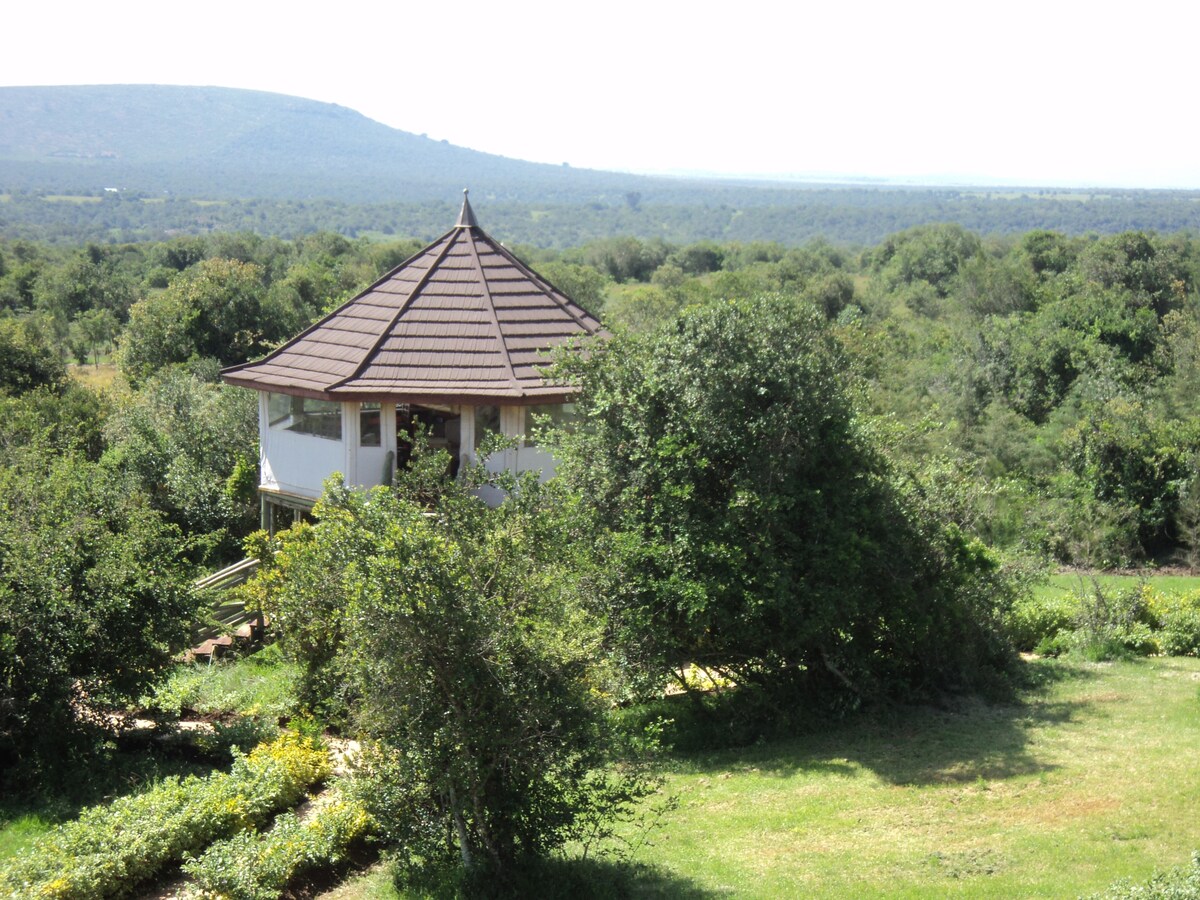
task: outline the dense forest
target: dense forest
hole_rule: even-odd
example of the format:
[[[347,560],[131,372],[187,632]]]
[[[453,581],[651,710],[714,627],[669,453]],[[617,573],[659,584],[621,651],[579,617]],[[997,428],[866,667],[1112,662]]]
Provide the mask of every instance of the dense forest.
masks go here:
[[[623,236],[674,243],[775,241],[792,247],[820,238],[844,245],[872,245],[901,230],[928,222],[951,222],[985,236],[1014,236],[1039,228],[1070,235],[1109,234],[1138,230],[1169,233],[1200,228],[1200,205],[1196,191],[1121,191],[815,186],[682,182],[624,184],[596,190],[585,199],[506,199],[484,181],[463,176],[460,181],[483,188],[475,193],[487,201],[488,228],[514,242],[564,250],[591,241]],[[17,190],[0,183],[0,221],[0,237],[67,244],[163,241],[177,235],[251,231],[261,235],[297,239],[321,231],[386,240],[406,234],[432,241],[455,217],[457,188],[443,191],[438,199],[413,199],[356,203],[316,196],[297,199],[214,198],[213,194],[169,195],[92,188],[76,192]]]
[[[1140,232],[1086,238],[1039,230],[1008,238],[985,238],[952,224],[910,228],[858,252],[816,240],[798,248],[763,242],[678,244],[630,237],[592,241],[566,250],[517,248],[533,265],[619,330],[648,331],[689,306],[769,294],[793,295],[822,309],[850,357],[863,408],[891,433],[892,452],[955,472],[954,484],[972,496],[973,529],[1003,547],[1022,546],[1064,563],[1115,565],[1189,558],[1200,549],[1200,487],[1194,476],[1200,441],[1194,422],[1198,380],[1196,282],[1200,245],[1187,233],[1166,237]],[[38,421],[54,423],[52,442],[84,452],[92,460],[119,458],[192,540],[232,548],[252,515],[222,495],[226,480],[256,459],[246,397],[213,384],[216,368],[258,356],[417,250],[420,241],[378,242],[324,232],[291,241],[237,233],[72,248],[20,240],[0,242],[0,302],[8,417],[8,442],[34,440]],[[112,355],[122,376],[116,387],[97,394],[66,375],[65,362],[81,367]],[[186,426],[213,430],[215,443],[170,432]],[[191,473],[163,444],[177,440],[197,469]],[[149,436],[161,455],[143,460]],[[174,411],[166,419],[151,412],[164,404]],[[214,494],[201,504],[194,492]]]
[[[621,235],[674,243],[775,241],[793,247],[817,238],[848,245],[875,245],[893,233],[928,222],[952,222],[981,235],[1015,235],[1041,228],[1072,235],[1140,230],[1166,234],[1200,228],[1200,195],[1197,191],[904,186],[882,182],[835,185],[779,181],[644,176],[517,161],[391,128],[344,107],[283,95],[232,89],[149,85],[0,88],[0,237],[68,244],[162,241],[178,235],[249,231],[293,240],[320,231],[382,239],[409,235],[431,240],[453,220],[458,192],[468,186],[487,206],[488,227],[508,241],[562,249]]]

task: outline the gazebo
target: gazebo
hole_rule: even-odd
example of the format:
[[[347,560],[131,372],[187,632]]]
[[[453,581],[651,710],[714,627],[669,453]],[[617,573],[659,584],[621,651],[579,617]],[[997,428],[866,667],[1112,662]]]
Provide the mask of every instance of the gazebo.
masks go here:
[[[549,362],[549,350],[570,340],[602,332],[598,320],[517,259],[479,227],[465,193],[461,213],[453,229],[263,359],[223,370],[224,382],[259,391],[260,490],[266,527],[273,527],[276,508],[310,510],[330,473],[341,472],[349,485],[366,487],[390,483],[396,466],[405,464],[414,427],[424,426],[434,446],[449,450],[453,469],[473,461],[486,434],[495,432],[517,439],[517,446],[485,460],[491,470],[554,472],[554,459],[524,438],[534,412],[562,417],[572,394],[571,386],[546,380],[538,369]]]

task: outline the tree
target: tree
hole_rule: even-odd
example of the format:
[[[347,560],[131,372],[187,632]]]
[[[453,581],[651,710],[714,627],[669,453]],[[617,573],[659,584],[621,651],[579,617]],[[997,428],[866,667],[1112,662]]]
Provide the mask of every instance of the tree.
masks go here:
[[[409,477],[397,491],[381,487],[366,493],[348,490],[332,478],[314,512],[319,523],[283,533],[273,564],[258,580],[285,646],[305,667],[309,699],[330,701],[350,683],[356,721],[377,744],[367,760],[374,786],[366,790],[407,866],[443,864],[456,855],[472,878],[485,873],[500,878],[581,834],[582,824],[623,798],[641,797],[640,782],[615,781],[599,772],[611,748],[598,627],[584,610],[577,557],[585,545],[569,540],[570,498],[530,480],[500,509],[489,509],[470,494],[471,483],[443,485],[432,510],[400,493],[429,494]],[[444,453],[432,468],[445,471]]]
[[[86,728],[97,707],[121,706],[137,698],[166,669],[183,645],[198,607],[180,558],[180,534],[162,522],[141,496],[107,469],[72,454],[55,454],[35,445],[8,452],[0,472],[0,757],[7,763],[60,753]]]
[[[599,315],[605,304],[605,297],[609,282],[601,272],[591,266],[552,261],[538,265],[538,272],[559,289],[593,315]]]
[[[994,558],[930,500],[929,487],[898,475],[873,443],[842,384],[846,364],[817,311],[785,298],[760,297],[687,310],[673,323],[646,337],[621,336],[563,362],[562,374],[581,383],[577,431],[556,436],[563,474],[589,508],[611,577],[605,592],[613,639],[629,659],[661,677],[690,662],[726,674],[743,684],[758,685],[784,703],[805,692],[821,695],[918,692],[983,679],[1009,659],[996,616],[1006,597]]]
[[[946,297],[950,292],[952,281],[964,264],[981,252],[981,243],[977,236],[954,224],[940,224],[914,227],[890,237],[873,252],[873,266],[892,287],[922,281],[932,286],[940,297]]]
[[[261,307],[264,291],[262,270],[258,266],[231,259],[206,259],[186,269],[174,278],[166,290],[136,302],[130,312],[130,320],[121,341],[119,363],[124,374],[134,384],[140,383],[163,366],[196,358],[212,358],[225,365],[243,362],[265,351],[269,342],[288,336],[279,332],[274,321],[262,321]]]
[[[103,308],[89,310],[81,314],[76,320],[83,338],[94,357],[95,365],[99,365],[99,350],[101,346],[111,345],[119,330],[119,324],[116,318],[110,310]]]
[[[236,557],[241,540],[258,522],[258,507],[255,493],[257,465],[257,406],[253,393],[217,383],[215,367],[210,363],[192,368],[170,367],[152,376],[140,390],[121,397],[105,426],[107,464],[138,484],[153,505],[192,539],[191,556],[211,564],[226,564]]]
[[[52,344],[46,329],[37,318],[0,318],[0,393],[19,394],[40,386],[60,387],[66,379],[66,369],[59,353]]]

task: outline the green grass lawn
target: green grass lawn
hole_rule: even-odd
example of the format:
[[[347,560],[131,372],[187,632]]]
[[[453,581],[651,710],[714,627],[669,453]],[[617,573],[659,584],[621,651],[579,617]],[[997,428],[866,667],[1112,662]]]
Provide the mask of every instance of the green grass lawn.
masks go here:
[[[633,874],[616,895],[773,898],[786,897],[1076,897],[1102,890],[1121,877],[1145,880],[1155,870],[1186,863],[1200,843],[1200,659],[1159,658],[1126,663],[1092,664],[1042,660],[1026,663],[1032,684],[1018,703],[995,706],[971,702],[954,709],[921,708],[868,717],[798,738],[743,749],[669,758],[664,767],[667,787],[682,803],[638,860],[653,869]],[[375,870],[341,887],[330,900],[397,897],[384,870]]]
[[[806,735],[747,748],[667,756],[661,763],[667,790],[681,801],[633,868],[602,862],[579,864],[573,877],[600,896],[741,897],[1075,897],[1104,889],[1118,878],[1146,879],[1153,871],[1185,863],[1200,841],[1200,659],[1155,658],[1110,664],[1034,659],[1023,664],[1030,684],[1012,703],[989,705],[979,701],[886,711],[819,728]],[[172,691],[204,705],[249,704],[276,712],[287,669],[269,656],[216,667],[212,672],[182,669]],[[0,802],[0,863],[85,798],[56,785],[57,796]],[[342,885],[331,897],[343,900],[398,897],[384,867]],[[105,776],[109,787],[89,786],[90,794],[114,793],[124,781],[144,783],[166,771],[144,768]]]
[[[1200,589],[1200,576],[1182,575],[1124,575],[1097,573],[1090,574],[1057,573],[1048,577],[1046,581],[1035,589],[1035,593],[1044,596],[1056,596],[1090,590],[1094,582],[1107,589],[1133,587],[1144,582],[1158,591],[1172,593],[1184,593]]]
[[[651,855],[655,861],[709,893],[746,897],[1071,897],[1102,889],[1119,877],[1147,878],[1154,869],[1184,863],[1200,844],[1200,755],[1200,660],[1163,658],[1129,663],[1091,665],[1039,660],[1028,664],[1041,685],[1013,706],[971,705],[959,710],[924,709],[859,722],[824,733],[750,749],[675,760],[667,786],[683,800]]]

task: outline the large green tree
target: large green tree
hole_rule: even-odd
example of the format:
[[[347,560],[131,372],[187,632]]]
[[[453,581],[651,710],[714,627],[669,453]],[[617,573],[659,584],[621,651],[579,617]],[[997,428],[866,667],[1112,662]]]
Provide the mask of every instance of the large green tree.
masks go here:
[[[257,582],[286,648],[303,663],[309,702],[328,705],[350,690],[352,717],[375,743],[366,765],[375,786],[366,792],[405,866],[443,864],[457,858],[470,874],[505,879],[524,864],[581,835],[585,824],[638,794],[637,784],[608,777],[601,770],[611,747],[599,629],[584,607],[577,557],[587,545],[569,538],[570,502],[563,494],[529,481],[500,509],[490,509],[469,493],[471,482],[447,485],[435,500],[429,493],[433,479],[417,485],[404,478],[399,490],[351,491],[331,480],[315,512],[319,523],[283,533],[273,563]],[[444,453],[433,468],[445,472]]]
[[[57,753],[70,744],[70,737],[83,732],[96,708],[124,704],[138,697],[182,649],[197,606],[179,555],[181,535],[148,506],[144,497],[103,467],[70,453],[59,454],[32,445],[8,451],[0,475],[0,757],[10,762]]]
[[[105,424],[106,463],[138,485],[154,506],[191,538],[191,557],[218,566],[236,559],[242,538],[257,525],[257,407],[254,393],[216,383],[215,365],[211,361],[191,367],[173,366],[156,373],[138,390],[116,395],[113,412]]]
[[[767,296],[691,309],[651,336],[618,337],[566,362],[564,374],[581,382],[578,428],[559,437],[563,473],[590,508],[612,576],[606,592],[614,638],[629,656],[660,675],[691,662],[790,698],[799,691],[889,693],[968,683],[1007,661],[1007,649],[994,627],[1005,596],[994,560],[930,499],[934,494],[895,473],[858,416],[846,389],[846,363],[820,313],[791,299]]]
[[[139,383],[164,366],[199,358],[212,358],[226,365],[245,361],[265,351],[267,342],[285,337],[273,322],[262,320],[262,302],[265,291],[262,271],[258,266],[232,259],[206,259],[180,272],[165,290],[137,302],[130,310],[130,320],[121,340],[119,361],[122,371],[131,382]]]

